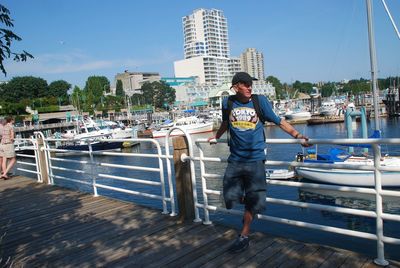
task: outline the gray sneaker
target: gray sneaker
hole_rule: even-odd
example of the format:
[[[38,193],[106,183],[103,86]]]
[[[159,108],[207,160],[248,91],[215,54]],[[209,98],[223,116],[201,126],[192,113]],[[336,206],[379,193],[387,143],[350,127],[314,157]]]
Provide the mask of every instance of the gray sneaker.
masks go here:
[[[238,237],[230,247],[228,248],[229,252],[234,253],[238,253],[243,251],[247,249],[249,245],[249,239],[248,237],[244,237],[240,235]]]

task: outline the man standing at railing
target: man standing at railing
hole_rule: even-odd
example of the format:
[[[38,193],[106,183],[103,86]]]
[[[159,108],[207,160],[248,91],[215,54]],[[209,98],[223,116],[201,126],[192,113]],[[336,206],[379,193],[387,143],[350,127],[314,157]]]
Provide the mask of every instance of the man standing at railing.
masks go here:
[[[255,215],[264,211],[266,207],[266,177],[265,172],[266,148],[264,128],[264,122],[269,121],[274,123],[291,136],[297,139],[302,139],[302,146],[308,147],[308,137],[304,136],[297,131],[294,127],[284,120],[280,118],[274,113],[270,103],[266,97],[261,95],[252,95],[252,82],[257,79],[244,72],[239,72],[234,75],[231,88],[236,92],[236,95],[231,96],[223,101],[222,109],[223,121],[215,136],[208,139],[211,144],[216,143],[216,139],[220,138],[224,132],[228,130],[228,144],[230,147],[230,154],[223,181],[223,192],[226,208],[231,209],[235,203],[239,202],[245,204],[245,210],[243,218],[243,226],[241,232],[238,237],[228,249],[234,253],[242,251],[248,248],[249,242],[250,225]]]

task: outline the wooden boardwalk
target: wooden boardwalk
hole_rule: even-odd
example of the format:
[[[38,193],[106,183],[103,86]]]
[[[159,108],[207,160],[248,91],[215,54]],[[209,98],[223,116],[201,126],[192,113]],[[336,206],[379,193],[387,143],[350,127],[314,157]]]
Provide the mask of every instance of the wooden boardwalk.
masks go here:
[[[13,267],[193,267],[344,267],[375,267],[371,258],[349,251],[313,244],[307,244],[259,233],[252,234],[250,247],[247,251],[236,255],[228,253],[226,249],[235,237],[237,231],[220,225],[207,226],[194,223],[178,224],[176,219],[167,215],[162,215],[159,211],[128,203],[102,197],[94,197],[87,194],[58,187],[39,184],[30,179],[19,177],[6,181],[0,180],[0,235],[3,235],[0,242],[0,267],[3,267],[5,261],[10,260]],[[390,267],[400,267],[399,262],[391,262]]]

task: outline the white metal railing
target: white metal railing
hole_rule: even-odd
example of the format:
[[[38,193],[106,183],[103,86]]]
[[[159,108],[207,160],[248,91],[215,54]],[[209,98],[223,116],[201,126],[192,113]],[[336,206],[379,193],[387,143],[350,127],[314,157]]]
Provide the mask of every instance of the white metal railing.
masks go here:
[[[54,184],[55,179],[92,186],[94,195],[98,196],[98,189],[104,189],[137,196],[158,200],[162,201],[163,215],[168,213],[167,203],[170,203],[171,211],[170,216],[176,216],[175,200],[171,169],[167,169],[167,182],[165,181],[164,174],[165,170],[163,160],[169,161],[169,157],[162,153],[162,148],[157,140],[137,138],[133,139],[114,139],[102,138],[94,140],[90,139],[75,140],[65,139],[45,138],[43,147],[46,157],[46,163],[50,184]],[[121,143],[125,142],[138,143],[149,143],[156,147],[156,153],[145,154],[143,153],[130,153],[103,151],[93,151],[94,142]],[[147,158],[156,159],[157,167],[147,167],[128,164],[120,164],[104,162],[100,156],[106,156],[130,158]],[[104,179],[127,182],[131,185],[143,185],[160,188],[161,195],[147,192],[143,188],[136,191],[134,186],[130,187],[129,189],[112,185],[108,185],[104,183]],[[52,144],[65,142],[86,143],[87,146],[78,151],[70,149],[58,149]],[[133,170],[147,172],[150,176],[143,178],[134,178],[127,176],[114,175],[119,170]],[[73,154],[79,153],[83,155],[88,156],[90,160],[80,160],[58,157],[58,154]],[[64,166],[67,164],[76,164],[89,166],[89,170],[83,170]],[[102,167],[108,168],[109,172],[101,172],[97,170]],[[167,183],[169,187],[169,194],[166,193],[166,187]],[[66,175],[56,174],[63,171]],[[151,175],[149,174],[158,174],[158,176]]]
[[[172,128],[165,139],[165,154],[163,154],[161,146],[157,140],[151,139],[105,139],[101,141],[114,142],[121,142],[126,141],[151,143],[156,149],[156,153],[148,153],[98,152],[92,150],[92,140],[85,140],[88,146],[82,153],[89,156],[88,160],[79,160],[62,157],[58,157],[56,153],[69,153],[77,151],[62,149],[57,149],[50,145],[56,142],[72,141],[68,139],[58,139],[44,138],[42,133],[35,133],[35,139],[30,140],[35,150],[35,156],[29,156],[35,160],[36,170],[31,172],[38,175],[38,181],[43,182],[41,167],[46,167],[49,184],[54,184],[55,179],[73,182],[93,187],[93,194],[98,196],[98,189],[104,189],[162,201],[163,213],[168,213],[167,206],[168,201],[171,207],[171,215],[176,215],[174,186],[172,177],[171,162],[172,157],[169,151],[169,135],[176,128]],[[372,144],[375,162],[375,166],[358,166],[343,164],[329,164],[303,163],[291,161],[266,161],[266,165],[300,167],[314,167],[371,170],[375,171],[376,184],[374,188],[369,188],[333,185],[294,181],[287,181],[267,180],[268,185],[299,187],[310,189],[317,189],[375,195],[376,207],[375,211],[316,204],[276,198],[267,197],[266,201],[273,204],[362,216],[376,219],[376,233],[374,234],[318,224],[258,214],[259,219],[296,226],[368,239],[377,241],[377,261],[384,261],[384,243],[400,244],[400,238],[385,236],[383,232],[383,220],[388,220],[400,222],[400,215],[383,212],[382,203],[382,196],[389,196],[400,197],[400,191],[382,189],[381,178],[381,171],[400,171],[400,168],[386,167],[380,166],[379,158],[380,154],[379,144],[400,144],[400,139],[313,139],[308,142],[315,144]],[[210,195],[218,196],[222,195],[220,189],[209,189],[207,179],[222,179],[222,174],[213,174],[207,171],[206,163],[213,162],[219,163],[228,162],[226,158],[206,156],[202,147],[208,140],[199,138],[195,143],[199,151],[198,155],[194,155],[193,144],[189,135],[181,129],[189,143],[189,156],[182,155],[182,161],[190,161],[190,164],[195,212],[195,221],[201,221],[199,209],[203,209],[203,224],[211,224],[210,217],[210,211],[217,211],[237,215],[242,215],[242,210],[228,210],[219,206],[210,205],[208,199]],[[105,162],[101,156],[157,159],[157,167]],[[129,183],[133,185],[138,184],[150,187],[159,187],[161,194],[158,195],[134,188],[127,189],[103,183],[107,179]],[[158,173],[158,178],[150,179],[151,175],[144,178],[136,178],[120,175],[117,170],[137,170],[151,174]],[[299,144],[301,140],[285,139],[268,139],[267,144]],[[195,163],[199,163],[200,175],[199,186],[196,182]],[[89,167],[87,170],[67,167],[74,164]],[[113,169],[117,173],[97,171],[101,167]],[[39,150],[45,153],[44,164],[38,154]],[[44,142],[41,146],[36,140],[42,138]],[[198,196],[198,190],[202,198],[200,202]],[[226,143],[226,139],[217,141]],[[165,171],[167,175],[167,181],[164,177]],[[165,170],[164,159],[166,163],[166,170]],[[169,192],[165,192],[168,186]],[[32,163],[25,163],[32,166]],[[86,180],[81,178],[86,176]]]
[[[37,140],[34,136],[30,138],[19,138],[19,137],[15,139],[15,148],[17,159],[16,164],[19,165],[15,168],[19,171],[28,173],[35,174],[38,182],[43,182],[42,175],[40,171],[38,154],[39,146]],[[32,167],[34,168],[27,168]]]
[[[283,199],[267,197],[266,202],[274,204],[319,210],[376,218],[376,230],[375,234],[312,223],[258,214],[257,218],[264,220],[323,231],[330,232],[368,239],[377,241],[377,256],[376,263],[385,263],[384,254],[384,243],[400,244],[400,238],[385,236],[383,232],[383,220],[400,221],[400,215],[383,212],[382,203],[382,196],[393,196],[400,197],[400,191],[388,190],[382,190],[381,171],[400,171],[400,167],[390,167],[380,166],[380,144],[400,144],[400,139],[310,139],[309,144],[372,144],[374,156],[374,166],[357,166],[345,164],[334,164],[306,163],[282,161],[266,161],[266,165],[277,165],[289,167],[310,167],[361,170],[370,170],[374,171],[375,181],[375,188],[354,187],[303,182],[287,181],[267,180],[267,184],[282,186],[299,187],[317,189],[325,189],[374,195],[376,202],[376,207],[375,211],[369,211],[360,209],[346,208],[335,206],[314,204]],[[212,178],[222,178],[222,174],[211,174],[206,172],[205,162],[227,162],[227,159],[223,159],[218,157],[208,157],[204,155],[204,150],[201,145],[209,142],[205,139],[199,139],[195,141],[199,151],[199,156],[189,155],[184,160],[198,161],[200,165],[201,194],[204,196],[201,204],[196,197],[196,207],[204,210],[204,224],[210,224],[209,211],[218,211],[241,216],[243,212],[238,210],[228,210],[222,207],[210,205],[208,202],[208,195],[215,195],[220,196],[222,192],[218,189],[209,189],[207,183],[207,179]],[[268,139],[266,144],[300,144],[301,140],[287,139]],[[226,143],[226,140],[218,140],[218,142]]]

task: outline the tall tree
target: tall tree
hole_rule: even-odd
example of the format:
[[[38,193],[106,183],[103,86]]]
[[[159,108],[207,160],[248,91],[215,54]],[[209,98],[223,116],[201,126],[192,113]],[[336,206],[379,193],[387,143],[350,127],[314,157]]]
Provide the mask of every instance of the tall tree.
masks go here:
[[[123,89],[123,85],[121,80],[118,79],[116,83],[116,91],[115,95],[118,96],[119,96],[123,97],[125,94]]]
[[[13,61],[25,61],[29,58],[33,58],[33,56],[29,53],[24,50],[22,53],[16,53],[11,50],[11,46],[12,42],[17,41],[23,40],[17,35],[10,30],[10,28],[14,27],[12,18],[11,19],[9,10],[4,6],[0,4],[0,24],[1,22],[0,31],[0,69],[4,75],[8,75],[3,64],[3,60],[13,57]],[[7,28],[2,28],[5,26]]]
[[[325,83],[321,88],[321,96],[324,97],[328,97],[332,96],[332,95],[335,91],[336,87],[335,83],[334,83],[328,82],[330,83]]]
[[[271,83],[275,88],[276,98],[279,99],[284,98],[284,88],[279,79],[273,76],[268,76],[266,79],[266,81]]]
[[[47,92],[48,86],[47,81],[41,78],[30,76],[24,76],[22,77],[15,77],[10,80],[2,89],[1,95],[3,100],[11,102],[19,102],[20,99],[32,99],[44,96],[44,93]]]
[[[104,76],[91,76],[87,79],[84,90],[85,102],[85,106],[84,110],[88,111],[93,112],[94,107],[101,103],[101,98],[105,89],[110,83],[108,79]]]
[[[176,96],[175,95],[175,89],[172,88],[164,82],[160,82],[154,81],[156,82],[148,82],[144,83],[141,89],[143,93],[144,100],[146,104],[150,104],[158,108],[164,108],[166,103],[167,104],[172,104],[175,100]]]
[[[49,96],[51,96],[65,98],[68,96],[68,92],[71,88],[71,84],[63,80],[58,80],[50,83],[48,87],[48,92],[44,95]]]
[[[81,89],[77,86],[75,86],[71,95],[71,102],[74,107],[79,111],[81,111],[82,107],[81,105],[82,103],[82,97],[83,93]]]

